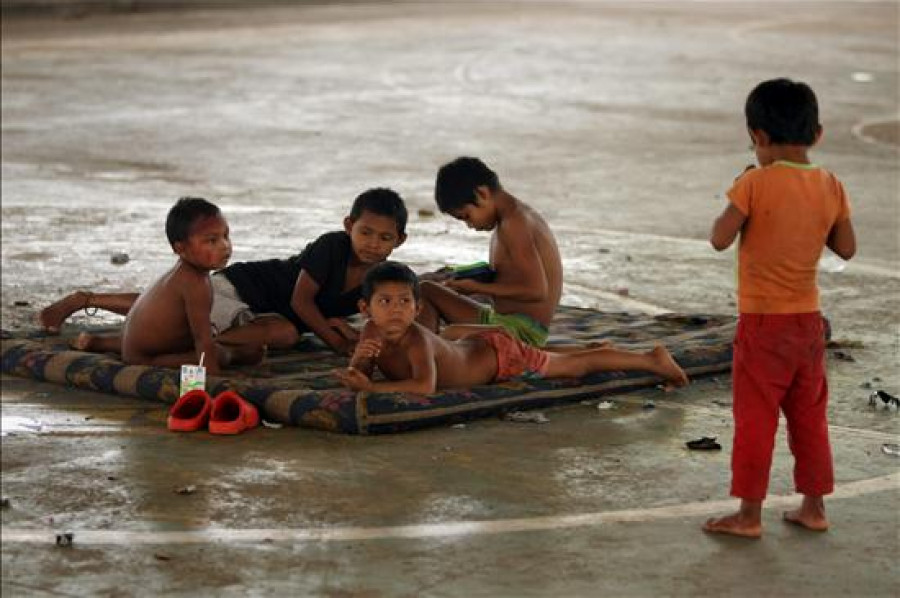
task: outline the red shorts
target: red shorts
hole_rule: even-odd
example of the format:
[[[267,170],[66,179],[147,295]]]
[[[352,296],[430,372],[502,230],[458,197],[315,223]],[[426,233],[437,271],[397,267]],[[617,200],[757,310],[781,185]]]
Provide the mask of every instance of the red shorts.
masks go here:
[[[501,381],[523,376],[542,377],[546,374],[549,361],[549,356],[546,352],[526,344],[519,340],[512,337],[505,331],[486,331],[476,335],[486,340],[493,348],[497,356],[498,371],[494,381]]]
[[[833,491],[833,468],[826,416],[828,391],[825,367],[824,325],[820,312],[797,314],[741,314],[734,343],[733,366],[734,419],[735,427],[732,460],[732,495],[749,500],[763,500],[766,496],[779,412],[783,412],[787,422],[789,446],[795,458],[794,479],[796,491],[817,497]]]

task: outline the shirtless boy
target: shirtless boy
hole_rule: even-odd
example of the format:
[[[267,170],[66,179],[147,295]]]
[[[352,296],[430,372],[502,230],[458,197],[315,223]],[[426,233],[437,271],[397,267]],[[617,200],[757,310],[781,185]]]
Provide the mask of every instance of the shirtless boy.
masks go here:
[[[335,375],[348,387],[358,391],[432,394],[438,389],[481,385],[522,376],[553,378],[578,377],[604,370],[644,370],[659,375],[671,387],[687,385],[689,379],[664,347],[658,346],[644,354],[612,348],[600,348],[564,353],[551,353],[523,343],[502,330],[451,327],[450,338],[439,336],[415,320],[421,310],[419,282],[414,272],[403,264],[387,261],[371,268],[364,277],[360,310],[368,319],[348,368],[335,371]],[[371,376],[376,365],[387,381],[372,381]]]
[[[496,174],[478,158],[462,157],[441,167],[437,176],[435,196],[439,209],[476,230],[493,231],[490,244],[490,265],[497,274],[493,282],[480,282],[469,279],[442,282],[422,281],[422,308],[418,322],[437,333],[441,319],[452,324],[463,324],[504,329],[519,340],[534,346],[542,346],[546,343],[549,325],[560,300],[563,276],[562,262],[554,236],[544,218],[529,206],[510,194],[502,187]],[[487,306],[466,295],[484,295],[491,298],[493,306]]]
[[[292,348],[303,332],[312,331],[337,352],[349,354],[358,334],[342,318],[357,313],[362,277],[368,267],[387,258],[406,238],[407,210],[401,197],[391,189],[374,188],[361,193],[354,201],[341,229],[323,234],[298,254],[288,258],[234,263],[211,277],[213,293],[212,324],[218,333],[217,340],[223,344],[252,348],[263,345],[273,348]],[[57,333],[63,321],[78,309],[95,307],[126,315],[137,297],[135,293],[95,293],[75,292],[39,312],[40,323],[49,333]],[[120,351],[119,337],[82,334],[74,345],[78,349],[92,351]]]
[[[139,296],[126,317],[121,341],[123,361],[128,364],[174,367],[189,363],[198,363],[204,353],[204,362],[210,374],[216,374],[222,368],[237,362],[258,361],[262,356],[262,347],[251,353],[240,355],[219,345],[213,339],[210,321],[212,294],[209,272],[225,266],[231,254],[228,224],[217,207],[204,199],[187,197],[179,200],[169,211],[166,222],[166,234],[178,260],[176,265]]]

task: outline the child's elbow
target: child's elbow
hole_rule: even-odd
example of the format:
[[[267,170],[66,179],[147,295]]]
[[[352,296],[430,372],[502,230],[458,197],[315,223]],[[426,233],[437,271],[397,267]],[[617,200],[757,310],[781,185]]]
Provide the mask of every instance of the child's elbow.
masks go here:
[[[710,243],[713,248],[717,251],[722,251],[728,248],[731,243],[715,236],[710,238]]]
[[[856,249],[855,245],[847,247],[839,247],[834,250],[834,253],[844,260],[847,261],[854,257],[856,253]]]

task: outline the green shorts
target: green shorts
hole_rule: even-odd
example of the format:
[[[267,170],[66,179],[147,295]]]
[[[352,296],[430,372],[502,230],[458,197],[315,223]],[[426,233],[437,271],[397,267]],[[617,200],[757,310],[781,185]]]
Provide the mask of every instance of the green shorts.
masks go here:
[[[542,348],[546,343],[549,335],[548,329],[539,322],[527,315],[515,313],[509,314],[499,314],[490,307],[482,307],[479,313],[479,324],[484,325],[499,326],[516,338],[529,345]]]

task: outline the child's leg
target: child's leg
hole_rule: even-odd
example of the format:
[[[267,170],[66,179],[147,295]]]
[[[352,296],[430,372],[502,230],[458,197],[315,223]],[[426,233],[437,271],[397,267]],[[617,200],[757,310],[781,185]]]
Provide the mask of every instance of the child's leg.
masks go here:
[[[265,357],[266,351],[266,346],[251,346],[247,345],[237,346],[227,346],[217,343],[218,353],[218,363],[221,368],[237,365],[255,364],[260,362]],[[197,364],[197,352],[192,350],[188,352],[158,355],[151,357],[143,357],[139,356],[132,360],[132,365],[142,365],[177,368],[185,364]]]
[[[82,332],[71,344],[72,348],[83,351],[101,353],[106,353],[108,352],[121,354],[122,348],[122,335],[97,335],[85,332]]]
[[[449,323],[479,323],[480,312],[483,306],[479,302],[458,293],[439,283],[425,281],[420,284],[422,309],[417,319],[419,323],[435,332],[439,331],[439,325],[442,318]]]
[[[636,370],[652,372],[662,377],[672,386],[685,386],[688,382],[688,378],[683,370],[679,367],[665,347],[659,345],[645,353],[641,353],[612,348],[599,348],[573,352],[550,352],[548,366],[544,376],[549,378],[566,377],[579,377],[599,371],[629,371]]]
[[[732,455],[732,474],[731,495],[742,499],[740,509],[732,515],[708,520],[703,527],[705,531],[756,538],[761,535],[761,507],[766,495],[781,401],[794,376],[790,356],[781,352],[787,347],[780,343],[778,326],[763,326],[773,321],[767,315],[741,314],[734,345],[732,374],[733,380],[733,398],[734,436]]]
[[[38,320],[43,329],[52,334],[57,334],[64,321],[72,314],[80,309],[91,308],[97,308],[119,314],[126,315],[138,297],[139,293],[101,293],[97,294],[83,291],[78,291],[68,295],[39,312]]]
[[[230,328],[216,337],[216,341],[224,345],[235,347],[239,346],[256,347],[266,346],[278,349],[290,349],[299,341],[300,335],[295,326],[288,319],[278,316],[262,316],[246,324]]]
[[[828,522],[825,514],[823,496],[832,492],[834,483],[832,455],[830,446],[827,422],[827,408],[828,390],[825,370],[824,341],[818,314],[803,314],[801,322],[808,333],[809,350],[811,357],[808,362],[799,368],[793,384],[784,400],[782,407],[787,420],[789,444],[795,459],[794,477],[796,490],[805,496],[800,509],[784,513],[785,520],[818,531],[828,530]]]

